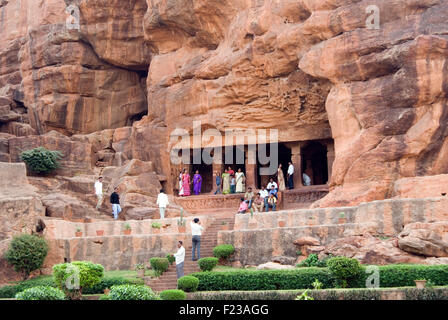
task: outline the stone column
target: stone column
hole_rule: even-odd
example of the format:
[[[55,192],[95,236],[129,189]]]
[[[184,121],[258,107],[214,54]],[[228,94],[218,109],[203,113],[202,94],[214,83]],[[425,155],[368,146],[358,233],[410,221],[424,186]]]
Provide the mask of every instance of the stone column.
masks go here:
[[[332,172],[332,168],[335,157],[334,142],[329,142],[327,145],[327,157],[328,175],[328,182],[326,183],[330,184],[331,180]]]
[[[248,187],[252,187],[253,191],[255,191],[257,184],[257,175],[256,154],[256,148],[251,148],[247,147],[246,149],[245,156],[246,183],[245,185],[247,190]]]
[[[291,160],[293,164],[294,168],[294,189],[300,188],[303,186],[302,181],[302,167],[301,146],[301,142],[297,142],[292,145],[291,150]]]

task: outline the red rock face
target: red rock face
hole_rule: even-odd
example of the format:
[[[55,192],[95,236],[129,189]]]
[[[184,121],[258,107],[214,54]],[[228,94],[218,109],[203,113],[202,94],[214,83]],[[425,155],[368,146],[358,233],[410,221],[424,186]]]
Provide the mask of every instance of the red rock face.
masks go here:
[[[44,2],[9,0],[0,3],[0,99],[0,131],[16,135],[42,134],[54,129],[67,135],[92,133],[101,136],[104,129],[116,129],[112,141],[121,154],[112,155],[100,150],[93,161],[120,164],[132,158],[154,162],[157,172],[170,178],[177,169],[169,162],[169,135],[176,127],[192,131],[193,121],[201,121],[204,128],[216,128],[220,131],[237,128],[278,128],[280,142],[334,139],[335,157],[331,174],[329,195],[317,202],[315,207],[350,205],[394,196],[394,181],[404,178],[447,173],[446,75],[448,4],[443,0],[374,0],[370,1],[344,0],[205,0],[191,1],[137,0],[80,1],[77,6],[79,10],[79,29],[66,29],[70,16],[63,0],[52,0]],[[379,29],[367,29],[371,5],[377,6],[379,13]],[[169,178],[166,187],[171,191],[175,183]],[[134,123],[147,113],[148,117]]]

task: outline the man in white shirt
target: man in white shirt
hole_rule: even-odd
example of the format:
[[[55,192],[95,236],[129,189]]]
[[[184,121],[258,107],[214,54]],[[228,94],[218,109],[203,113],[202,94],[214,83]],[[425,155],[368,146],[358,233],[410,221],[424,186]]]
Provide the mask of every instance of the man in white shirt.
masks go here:
[[[274,178],[270,178],[270,181],[267,186],[267,190],[271,190],[273,186],[278,192],[278,187],[277,183],[272,179]]]
[[[164,219],[165,217],[165,213],[167,205],[169,205],[168,196],[164,193],[163,189],[161,189],[157,199],[157,205],[159,206],[160,218],[160,219]]]
[[[310,186],[311,184],[311,178],[305,173],[302,174],[303,180],[303,184],[306,186]]]
[[[98,201],[97,202],[96,209],[99,210],[102,204],[103,196],[103,190],[102,177],[100,176],[94,185],[95,191]]]
[[[195,261],[199,259],[200,259],[200,250],[201,236],[203,229],[199,220],[199,218],[196,218],[190,223],[192,235],[192,261]],[[197,251],[197,259],[195,257],[195,251]]]
[[[260,197],[262,198],[264,203],[264,207],[266,208],[268,204],[268,200],[269,194],[268,190],[266,190],[263,186],[262,189],[258,192],[260,193]]]
[[[184,268],[185,252],[185,248],[183,247],[183,243],[182,241],[178,241],[177,248],[178,246],[178,251],[174,254],[172,255],[175,257],[176,267],[177,279],[178,279],[183,276],[184,276]]]
[[[288,170],[287,170],[288,188],[291,189],[289,190],[294,189],[294,180],[293,182],[294,167],[292,163],[293,162],[289,162]]]

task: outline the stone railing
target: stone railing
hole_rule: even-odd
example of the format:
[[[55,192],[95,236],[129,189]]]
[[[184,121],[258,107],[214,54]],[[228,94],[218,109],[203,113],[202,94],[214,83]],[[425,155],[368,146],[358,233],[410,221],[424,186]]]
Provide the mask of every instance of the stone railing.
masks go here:
[[[219,195],[212,195],[214,194],[196,196],[182,197],[177,197],[175,200],[178,205],[189,211],[201,210],[206,209],[233,209],[237,210],[239,206],[241,197],[244,197],[244,193],[237,193],[239,194]]]

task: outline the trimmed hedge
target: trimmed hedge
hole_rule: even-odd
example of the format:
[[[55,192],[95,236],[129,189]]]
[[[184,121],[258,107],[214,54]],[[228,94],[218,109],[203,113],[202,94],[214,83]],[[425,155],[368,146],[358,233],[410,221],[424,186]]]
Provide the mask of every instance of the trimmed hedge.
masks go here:
[[[199,279],[196,277],[191,275],[189,276],[184,276],[178,279],[177,283],[178,289],[182,290],[186,292],[193,292],[197,291],[199,283]]]
[[[389,292],[389,299],[391,296],[395,298],[400,292],[405,300],[448,300],[448,288],[444,287],[445,288],[423,289],[410,288],[390,289],[338,289],[316,290],[308,290],[308,296],[316,300],[380,300],[382,297],[386,299]],[[191,300],[294,300],[298,295],[302,294],[305,290],[278,290],[274,291],[240,291],[198,292],[189,294],[188,299]]]
[[[184,291],[176,289],[171,289],[173,290],[167,290],[163,291],[159,294],[161,299],[164,300],[185,300],[186,298],[186,294]]]
[[[431,280],[432,283],[437,286],[448,285],[448,265],[435,265],[431,266],[425,265],[415,265],[397,264],[395,265],[391,265],[379,266],[380,287],[394,287],[415,286],[414,280],[422,279]],[[367,274],[365,271],[365,266],[363,266],[363,271],[360,278],[355,285],[361,288],[365,287],[366,280],[371,274]]]
[[[327,265],[329,270],[336,280],[338,286],[344,287],[355,287],[362,274],[364,270],[358,260],[353,258],[341,257],[336,257],[328,260]]]
[[[84,288],[88,288],[100,283],[104,275],[104,268],[101,264],[97,264],[87,261],[73,261],[75,262],[59,264],[53,266],[53,275],[55,282],[60,289],[64,291],[69,299],[80,299]],[[78,286],[74,288],[70,286]]]
[[[154,257],[150,259],[151,270],[152,269],[153,269],[155,273],[156,276],[159,276],[168,270],[170,264],[168,258]]]
[[[57,287],[56,283],[52,277],[40,277],[21,282],[11,285],[0,287],[0,298],[14,298],[16,294],[26,289],[39,286],[46,286]],[[101,280],[101,282],[91,287],[87,288],[83,288],[83,294],[102,294],[104,291],[104,289],[110,288],[114,285],[131,284],[144,284],[143,279],[128,279],[121,277],[106,277]]]
[[[16,294],[15,298],[18,300],[65,300],[65,294],[59,289],[49,286],[39,286],[35,287],[29,288],[21,292]]]
[[[328,269],[324,268],[302,268],[294,270],[246,270],[219,272],[203,272],[191,274],[199,279],[198,291],[212,291],[235,290],[282,290],[295,289],[312,288],[312,283],[317,279],[323,284],[323,288],[328,288],[332,287],[334,280]]]
[[[106,300],[161,300],[152,290],[152,289],[144,285],[118,285],[116,286],[112,286]]]
[[[220,272],[202,272],[191,274],[199,279],[198,291],[205,291],[246,290],[282,290],[305,289],[313,289],[312,284],[316,279],[320,281],[324,288],[333,288],[337,280],[331,273],[328,268],[321,268],[312,267],[308,268],[300,268],[293,270],[244,270]],[[448,284],[448,265],[437,265],[433,266],[421,265],[389,265],[385,266],[379,266],[380,282],[380,287],[384,288],[389,287],[394,287],[415,286],[414,280],[419,279],[425,279],[429,280],[437,286]],[[365,288],[366,284],[366,280],[371,274],[367,274],[363,265],[362,270],[358,279],[351,282],[354,287],[361,288]]]
[[[235,249],[233,245],[229,244],[223,244],[215,247],[214,246],[213,253],[214,257],[221,259],[227,259],[232,254],[235,252]]]
[[[217,266],[218,262],[218,258],[208,257],[204,258],[202,258],[198,260],[198,264],[201,271],[211,271]]]

